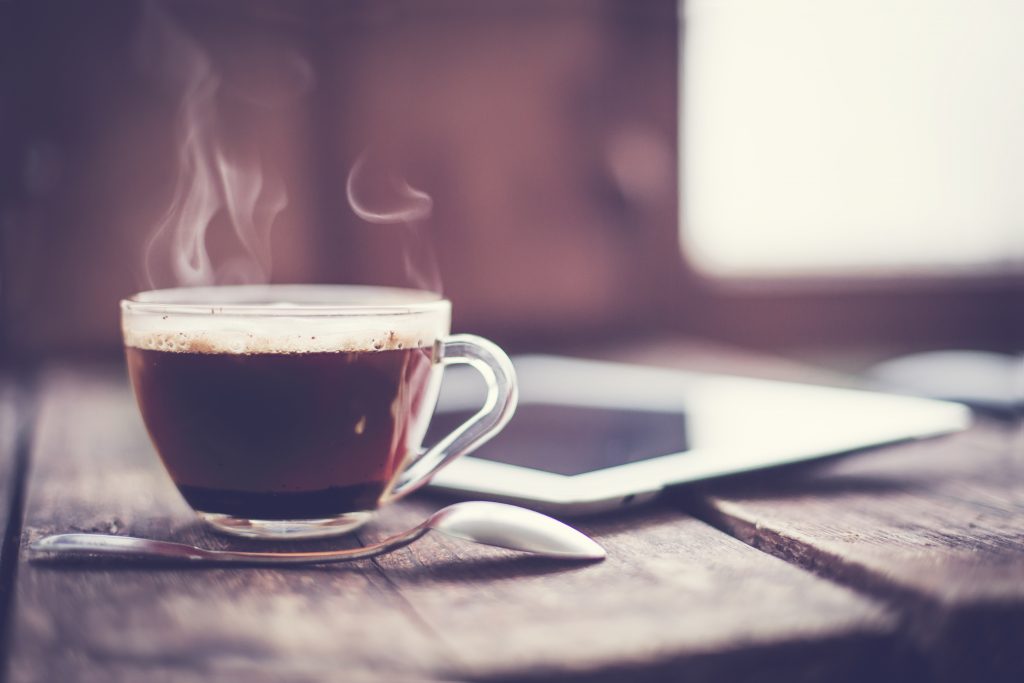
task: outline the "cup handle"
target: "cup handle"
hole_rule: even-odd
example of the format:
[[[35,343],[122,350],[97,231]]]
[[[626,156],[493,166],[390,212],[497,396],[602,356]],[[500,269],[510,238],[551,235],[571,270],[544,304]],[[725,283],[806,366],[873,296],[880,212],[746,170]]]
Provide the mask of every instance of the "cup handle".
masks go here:
[[[460,334],[450,336],[438,342],[436,349],[441,365],[469,364],[483,376],[487,386],[487,397],[483,407],[473,416],[419,457],[404,470],[388,495],[388,500],[395,500],[403,497],[427,484],[436,473],[455,459],[476,449],[497,434],[512,417],[518,401],[518,390],[515,371],[510,359],[498,346],[483,338],[473,335]]]

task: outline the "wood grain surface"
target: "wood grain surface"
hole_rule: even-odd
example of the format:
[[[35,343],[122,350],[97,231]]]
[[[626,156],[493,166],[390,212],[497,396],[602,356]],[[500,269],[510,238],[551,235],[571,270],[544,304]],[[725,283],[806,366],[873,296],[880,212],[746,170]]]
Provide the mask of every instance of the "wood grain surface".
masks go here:
[[[756,547],[898,605],[908,629],[928,658],[936,680],[1024,681],[1024,480],[1021,476],[1019,455],[1008,426],[985,421],[970,432],[936,441],[881,449],[784,475],[703,487],[696,513]]]
[[[1024,680],[1024,434],[1022,422],[978,417],[974,428],[962,434],[868,451],[851,457],[687,488],[676,498],[684,508],[762,550],[884,600],[900,613],[904,627],[926,659],[930,674],[937,680]],[[630,359],[677,367],[766,375],[832,384],[849,382],[799,365],[774,362],[712,346],[662,344],[631,351]]]
[[[18,529],[21,502],[19,478],[22,472],[21,462],[25,414],[24,397],[13,381],[7,378],[0,378],[0,657],[4,657],[8,626],[18,547]]]
[[[474,679],[619,681],[668,680],[862,680],[868,677],[897,678],[914,669],[894,638],[894,621],[878,606],[765,555],[667,506],[574,522],[604,545],[610,556],[602,563],[579,567],[467,545],[440,537],[375,560],[416,613],[458,654],[458,668],[445,673]],[[408,524],[431,509],[425,501],[399,510]]]
[[[368,561],[298,570],[133,567],[122,563],[85,563],[59,566],[26,563],[24,549],[18,573],[8,676],[12,683],[44,681],[154,681],[246,680],[251,681],[426,680],[446,656],[436,638],[416,620],[373,564]],[[98,531],[244,547],[246,543],[223,540],[202,530],[162,469],[148,441],[126,382],[118,376],[54,373],[44,382],[28,487],[23,544],[53,532]]]
[[[12,386],[0,379],[0,566],[4,565],[7,544],[1,542],[7,538],[8,525],[11,517],[14,488],[14,479],[19,431],[16,399]]]
[[[404,551],[372,561],[299,569],[160,568],[109,562],[50,565],[19,560],[7,674],[12,683],[41,681],[316,680],[625,680],[828,680],[899,679],[915,672],[916,661],[899,636],[899,623],[890,608],[772,557],[664,505],[624,516],[590,520],[585,528],[609,549],[610,559],[600,564],[568,565],[431,536]],[[216,537],[199,528],[163,471],[145,435],[126,384],[119,374],[57,371],[44,380],[27,492],[23,544],[53,532],[94,530],[244,547],[246,543]],[[422,498],[391,508],[358,536],[366,543],[420,519],[442,501]]]

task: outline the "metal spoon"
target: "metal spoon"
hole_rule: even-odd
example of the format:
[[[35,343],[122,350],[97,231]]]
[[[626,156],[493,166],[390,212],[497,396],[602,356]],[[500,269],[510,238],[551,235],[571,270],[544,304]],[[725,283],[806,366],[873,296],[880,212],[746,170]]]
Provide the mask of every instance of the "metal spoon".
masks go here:
[[[572,560],[600,560],[606,557],[606,551],[593,540],[573,528],[540,513],[507,504],[475,501],[458,503],[439,510],[417,526],[372,545],[354,549],[308,552],[251,552],[205,549],[185,544],[123,536],[82,533],[52,535],[32,543],[28,548],[41,555],[32,559],[53,559],[87,555],[107,555],[175,563],[199,563],[266,565],[294,565],[339,562],[378,556],[409,545],[433,530],[453,537],[486,545],[527,552],[547,557]]]

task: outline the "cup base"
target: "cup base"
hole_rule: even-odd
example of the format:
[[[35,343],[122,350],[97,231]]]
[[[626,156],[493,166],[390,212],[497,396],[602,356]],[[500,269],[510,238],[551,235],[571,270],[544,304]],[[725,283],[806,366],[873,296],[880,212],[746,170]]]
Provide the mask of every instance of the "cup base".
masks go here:
[[[199,517],[216,531],[235,536],[268,540],[295,540],[321,538],[342,535],[351,532],[365,524],[374,515],[372,510],[345,513],[324,519],[284,520],[266,520],[252,519],[217,513],[198,512]]]

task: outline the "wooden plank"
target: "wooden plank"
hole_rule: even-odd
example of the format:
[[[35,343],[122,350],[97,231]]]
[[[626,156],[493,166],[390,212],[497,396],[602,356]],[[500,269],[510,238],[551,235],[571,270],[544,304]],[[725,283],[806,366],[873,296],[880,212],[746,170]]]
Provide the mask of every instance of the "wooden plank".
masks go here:
[[[966,433],[942,439],[876,449],[849,458],[700,486],[681,499],[688,509],[753,546],[881,598],[899,610],[937,680],[1024,680],[1024,428],[1022,424],[979,418],[976,426]],[[731,367],[735,355],[716,350],[695,353],[694,347],[665,345],[634,353],[632,359],[693,369]],[[754,374],[834,383],[834,378],[790,363],[779,363],[742,354],[744,372],[760,366]]]
[[[137,568],[117,564],[62,566],[19,564],[9,678],[12,682],[240,679],[279,680],[541,679],[556,675],[586,680],[654,679],[685,674],[689,680],[718,680],[747,675],[766,681],[821,675],[844,681],[904,673],[914,667],[893,637],[897,625],[888,609],[768,556],[692,518],[663,508],[589,522],[586,528],[611,550],[610,560],[591,566],[568,565],[433,537],[378,561],[291,570]],[[223,541],[200,530],[170,484],[147,443],[125,384],[110,377],[64,373],[51,376],[45,383],[28,488],[24,542],[60,530],[108,530],[216,544]],[[422,518],[438,501],[422,499],[391,508],[362,538],[371,541]]]
[[[23,435],[24,397],[18,390],[14,382],[7,378],[0,378],[0,666],[6,650],[11,595],[14,578],[14,571],[17,555],[17,536],[21,502],[19,477],[22,471],[20,460]]]
[[[579,526],[604,544],[610,555],[604,562],[581,567],[460,543],[440,536],[376,560],[407,602],[457,653],[457,668],[444,671],[453,677],[492,680],[685,680],[690,681],[757,680],[762,681],[882,679],[909,674],[914,668],[894,642],[895,622],[879,606],[764,554],[668,507],[657,508],[589,520]],[[406,505],[399,528],[440,505],[428,500],[418,510]]]
[[[756,547],[890,600],[903,609],[915,639],[926,653],[938,680],[1024,680],[1024,485],[1018,456],[1014,454],[1007,426],[984,422],[971,433],[933,442],[881,449],[791,475],[771,484],[767,479],[704,487],[703,517]]]
[[[0,379],[0,540],[6,539],[11,510],[10,506],[13,490],[17,443],[19,435],[15,395],[12,386]],[[0,566],[5,566],[6,558],[4,554],[7,549],[4,543],[0,548]]]
[[[21,422],[23,398],[12,381],[0,376],[0,532],[6,536],[11,511],[9,504],[13,495],[19,443],[22,426]]]
[[[306,680],[415,680],[427,677],[447,655],[437,641],[410,616],[406,607],[369,561],[299,570],[131,567],[121,564],[43,565],[27,563],[23,556],[19,565],[8,678],[13,683],[35,681],[139,681],[230,679],[255,681]],[[148,442],[125,381],[107,374],[85,375],[65,372],[53,374],[44,382],[27,491],[24,543],[60,531],[103,531],[200,542],[212,546],[226,542],[200,528],[166,476]]]

